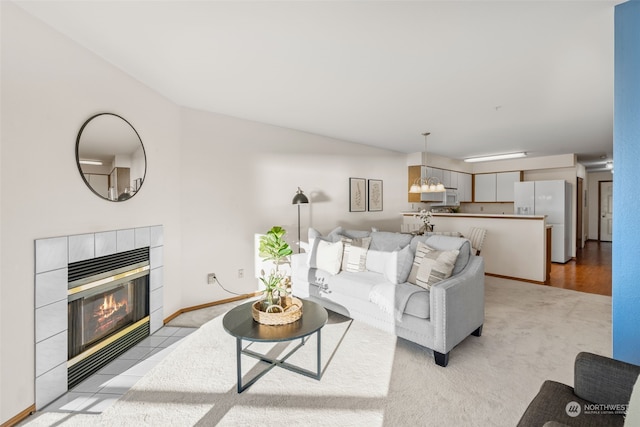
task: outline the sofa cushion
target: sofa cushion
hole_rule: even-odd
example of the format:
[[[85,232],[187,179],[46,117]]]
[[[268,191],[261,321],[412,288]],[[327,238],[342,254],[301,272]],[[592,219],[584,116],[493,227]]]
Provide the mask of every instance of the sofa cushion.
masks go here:
[[[430,319],[430,292],[425,290],[424,292],[417,292],[412,295],[409,299],[405,308],[405,314],[411,315],[418,318],[426,319]]]
[[[343,245],[342,241],[334,242],[330,242],[321,238],[315,238],[309,257],[309,267],[316,268],[329,272],[331,274],[337,274],[340,270],[342,262],[343,249]]]
[[[347,237],[352,238],[361,238],[368,237],[371,235],[371,231],[363,230],[358,230],[346,229],[341,234]]]
[[[349,230],[345,229],[341,226],[338,226],[328,233],[327,238],[332,241],[336,241],[341,239],[342,237],[355,238],[360,238],[369,237],[371,233],[370,231],[362,230]]]
[[[398,284],[406,282],[412,267],[414,258],[414,254],[409,245],[408,245],[403,248],[394,250],[385,262],[384,275],[386,279],[395,284]]]
[[[335,294],[341,294],[367,301],[373,287],[381,283],[388,283],[383,275],[366,271],[358,273],[343,271],[339,274],[330,277],[326,279],[325,283],[330,291]]]
[[[344,245],[342,263],[341,269],[346,271],[357,272],[365,271],[366,265],[367,251],[371,241],[371,237],[355,238],[342,237],[341,241],[342,241]]]
[[[577,426],[584,425],[601,427],[614,426],[622,426],[625,420],[622,416],[609,413],[606,410],[601,413],[594,412],[586,414],[582,411],[589,405],[593,403],[576,396],[572,387],[550,380],[545,380],[538,393],[530,403],[517,425],[519,427],[542,426],[551,421],[559,423],[555,425]],[[575,417],[575,413],[569,414],[567,410],[567,406],[574,403],[581,411],[579,415]]]
[[[381,232],[379,231],[370,233],[372,239],[370,248],[375,250],[391,252],[398,248],[403,248],[411,242],[412,236],[413,235],[393,232]]]
[[[439,251],[434,249],[422,243],[418,243],[418,250],[424,252],[416,273],[416,280],[415,284],[426,289],[431,289],[431,286],[451,276],[459,250]]]

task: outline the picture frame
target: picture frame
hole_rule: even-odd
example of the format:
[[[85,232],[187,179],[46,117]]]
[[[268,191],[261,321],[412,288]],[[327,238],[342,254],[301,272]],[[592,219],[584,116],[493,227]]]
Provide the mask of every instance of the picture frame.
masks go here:
[[[368,179],[368,209],[370,212],[379,211],[383,211],[383,181],[378,179]]]
[[[349,178],[349,212],[366,212],[366,179],[362,178]]]

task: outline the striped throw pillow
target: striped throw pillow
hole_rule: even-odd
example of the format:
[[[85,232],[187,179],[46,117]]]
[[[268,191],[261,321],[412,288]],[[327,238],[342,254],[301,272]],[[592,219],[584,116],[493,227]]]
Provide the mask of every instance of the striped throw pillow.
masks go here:
[[[342,262],[342,270],[352,272],[361,272],[366,270],[366,262],[367,252],[370,245],[371,239],[370,237],[358,238],[354,238],[342,237],[342,242],[344,246]]]
[[[458,250],[440,251],[436,250],[421,242],[419,242],[417,247],[413,265],[409,277],[408,281],[419,286],[429,290],[431,286],[451,276],[459,252]]]

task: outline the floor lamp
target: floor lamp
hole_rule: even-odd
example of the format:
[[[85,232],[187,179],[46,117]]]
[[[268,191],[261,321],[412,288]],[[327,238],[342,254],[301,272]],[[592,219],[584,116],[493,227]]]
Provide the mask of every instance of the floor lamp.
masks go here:
[[[291,203],[297,205],[298,215],[298,223],[297,221],[298,229],[298,253],[302,252],[301,251],[300,244],[300,204],[308,204],[309,200],[306,195],[304,195],[303,191],[298,187],[297,191]]]

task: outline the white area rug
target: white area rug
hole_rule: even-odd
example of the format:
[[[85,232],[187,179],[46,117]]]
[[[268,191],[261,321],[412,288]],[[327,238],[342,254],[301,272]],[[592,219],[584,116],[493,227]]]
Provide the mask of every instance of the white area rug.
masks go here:
[[[342,316],[332,315],[322,334],[323,379],[318,381],[275,367],[244,393],[236,394],[235,340],[223,330],[221,317],[212,320],[190,336],[111,407],[100,415],[46,413],[34,417],[27,425],[102,426],[236,426],[248,425],[275,426],[291,425],[310,426],[514,426],[544,380],[552,379],[569,384],[573,384],[573,360],[580,350],[611,356],[611,298],[519,282],[486,277],[486,319],[482,337],[469,337],[453,350],[447,369],[435,365],[431,351]],[[314,337],[288,361],[313,371],[316,349]],[[245,381],[265,366],[253,358],[243,357]],[[273,356],[285,353],[284,344],[258,347]]]

